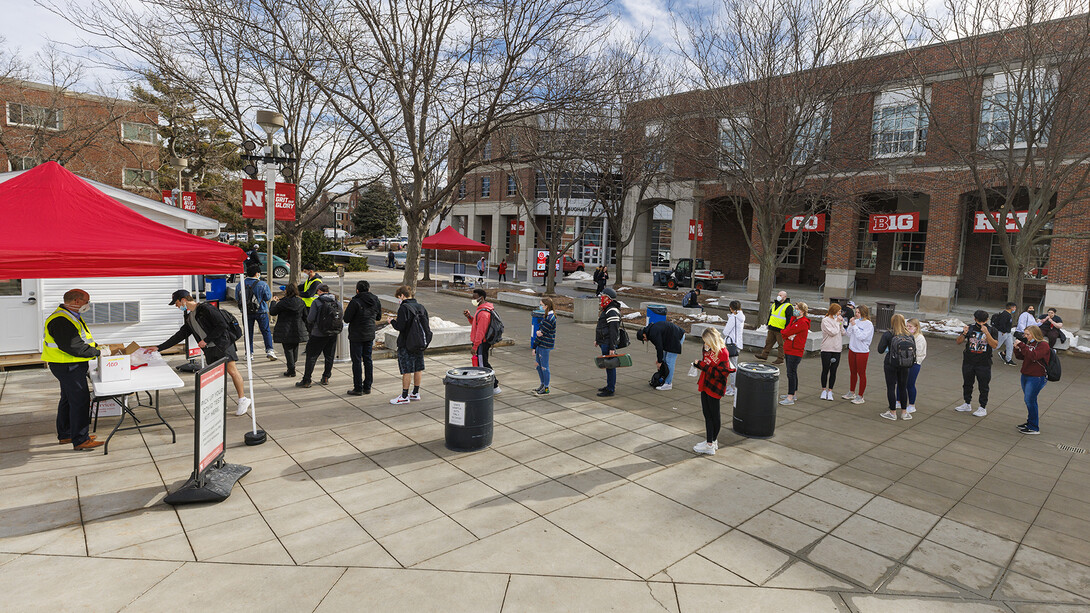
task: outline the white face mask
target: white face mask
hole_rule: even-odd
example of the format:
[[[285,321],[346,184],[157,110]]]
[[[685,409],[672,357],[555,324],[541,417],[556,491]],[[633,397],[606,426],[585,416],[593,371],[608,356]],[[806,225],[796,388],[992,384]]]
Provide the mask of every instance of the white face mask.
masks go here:
[[[81,314],[84,314],[90,311],[91,307],[90,303],[85,303],[76,310]]]
[[[477,307],[479,304],[479,300],[475,299],[471,299],[470,302],[472,306]]]

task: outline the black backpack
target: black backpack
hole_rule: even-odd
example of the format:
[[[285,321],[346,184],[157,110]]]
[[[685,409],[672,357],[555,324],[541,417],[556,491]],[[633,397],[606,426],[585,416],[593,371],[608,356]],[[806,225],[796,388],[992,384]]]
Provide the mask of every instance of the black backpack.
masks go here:
[[[664,384],[669,372],[669,368],[667,364],[663,363],[658,370],[654,373],[650,379],[649,384],[651,387],[656,388]]]
[[[1048,363],[1042,365],[1045,367],[1047,381],[1054,382],[1060,381],[1062,374],[1062,369],[1059,357],[1055,348],[1050,348],[1050,355]]]
[[[320,312],[318,320],[318,328],[324,335],[333,336],[342,333],[344,324],[340,306],[336,301],[331,302],[321,301],[323,310]]]
[[[504,330],[504,324],[495,311],[491,309],[486,309],[490,314],[490,319],[489,324],[484,336],[484,342],[492,345],[501,341]]]
[[[898,335],[892,337],[888,350],[892,366],[900,368],[909,368],[915,364],[917,359],[915,339],[911,336]]]
[[[433,338],[433,334],[430,328],[427,311],[420,305],[408,308],[412,314],[412,319],[408,329],[404,348],[411,353],[419,353],[424,351],[430,344]]]
[[[622,322],[619,326],[618,331],[618,337],[616,347],[618,349],[626,348],[631,344],[629,335],[626,330]]]
[[[219,314],[227,328],[228,338],[232,343],[242,338],[243,334],[241,326],[233,314],[228,311],[209,305],[210,307],[215,309]]]
[[[239,308],[245,308],[251,319],[253,315],[257,314],[260,309],[260,304],[252,290],[252,286],[243,281],[242,291],[243,293],[243,301]]]

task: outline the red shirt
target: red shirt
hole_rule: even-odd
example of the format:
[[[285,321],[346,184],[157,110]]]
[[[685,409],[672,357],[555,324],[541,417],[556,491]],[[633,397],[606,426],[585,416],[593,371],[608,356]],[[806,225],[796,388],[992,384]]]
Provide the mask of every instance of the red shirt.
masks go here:
[[[1037,377],[1047,376],[1045,365],[1050,361],[1051,355],[1051,348],[1047,341],[1034,341],[1017,344],[1014,349],[1014,356],[1024,361],[1020,370],[1023,375]]]
[[[726,388],[728,375],[735,370],[731,367],[728,349],[723,348],[716,354],[704,351],[702,361],[696,363],[696,366],[701,372],[698,382],[698,390],[705,393],[714,398],[721,398]]]
[[[784,341],[784,354],[800,357],[804,356],[806,341],[810,330],[811,320],[806,316],[796,318],[782,330],[782,334]]]
[[[507,269],[507,262],[502,260],[498,266],[498,273],[501,274],[505,274]]]

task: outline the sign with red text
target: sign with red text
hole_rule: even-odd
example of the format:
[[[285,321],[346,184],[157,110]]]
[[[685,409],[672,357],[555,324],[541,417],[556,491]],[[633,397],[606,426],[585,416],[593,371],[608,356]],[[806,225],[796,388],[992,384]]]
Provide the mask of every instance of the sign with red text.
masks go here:
[[[509,234],[521,236],[525,235],[525,221],[512,220],[509,221]]]
[[[226,359],[221,359],[197,373],[197,384],[195,388],[195,473],[199,476],[223,456],[225,449],[225,426],[224,417],[226,405]]]
[[[912,213],[871,214],[869,218],[869,233],[915,232],[919,230],[920,224],[920,212]]]
[[[265,185],[263,181],[251,179],[243,179],[243,217],[253,219],[265,219],[264,203]],[[276,183],[274,196],[275,202],[275,219],[282,221],[295,221],[296,185],[288,183]]]
[[[174,201],[173,194],[172,190],[162,190],[161,192],[162,196],[162,200],[164,204],[174,206]]]
[[[289,183],[275,183],[275,219],[279,221],[294,221],[296,218],[295,208],[296,204],[296,185]]]
[[[1000,217],[998,212],[976,212],[975,217],[973,231],[975,233],[993,233],[997,232],[996,226]],[[1010,232],[1020,232],[1019,225],[1024,226],[1028,216],[1028,211],[1017,211],[1012,214],[1008,214],[1006,218],[1005,231]]]
[[[688,236],[689,240],[695,240],[702,241],[704,236],[703,231],[703,222],[690,218],[688,228]]]
[[[807,216],[806,215],[790,216],[786,217],[785,232],[824,232],[826,224],[825,214],[821,213]]]
[[[186,211],[195,212],[197,211],[196,200],[196,194],[192,192],[181,192],[181,208]]]

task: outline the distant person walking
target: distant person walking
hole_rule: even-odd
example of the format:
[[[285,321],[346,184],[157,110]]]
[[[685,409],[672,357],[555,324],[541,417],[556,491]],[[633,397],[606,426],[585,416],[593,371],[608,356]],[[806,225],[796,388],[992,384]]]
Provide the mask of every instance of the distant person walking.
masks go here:
[[[774,349],[778,348],[779,354],[777,358],[772,364],[776,365],[784,363],[784,342],[782,336],[782,331],[791,321],[794,315],[793,307],[785,291],[780,291],[775,298],[771,306],[766,324],[767,330],[765,347],[754,356],[758,359],[766,360]]]
[[[1038,326],[1028,326],[1025,331],[1025,342],[1017,339],[1014,344],[1014,356],[1023,361],[1021,368],[1021,385],[1027,410],[1027,422],[1017,427],[1020,432],[1027,435],[1035,435],[1040,433],[1039,424],[1039,417],[1038,396],[1047,383],[1047,367],[1051,359],[1052,350]]]
[[[300,297],[298,286],[288,285],[285,289],[285,295],[281,300],[273,299],[269,308],[270,314],[277,317],[273,332],[274,341],[282,344],[286,366],[286,370],[281,376],[288,377],[296,377],[296,365],[299,354],[298,348],[301,343],[306,343],[309,339],[309,334],[306,318],[309,310]]]
[[[508,267],[507,261],[502,259],[497,268],[498,277],[498,281],[506,282],[507,280],[506,276]]]
[[[796,317],[782,330],[782,335],[786,357],[786,366],[788,385],[788,394],[780,401],[780,405],[791,405],[795,404],[798,387],[798,367],[805,352],[805,347],[812,321],[808,318],[808,305],[804,302],[799,302],[794,305]]]
[[[697,444],[693,449],[697,454],[715,455],[718,445],[717,439],[721,429],[720,401],[725,392],[729,375],[733,369],[723,338],[717,329],[707,327],[702,334],[703,347],[701,360],[692,363],[700,373],[698,381],[698,389],[701,393],[701,403],[706,429],[705,440]]]
[[[729,304],[729,313],[722,334],[725,343],[729,349],[732,344],[740,351],[743,346],[743,335],[746,316],[742,310],[740,301],[732,300]],[[732,371],[729,376],[727,388],[724,393],[725,396],[733,396],[737,393],[736,382],[736,370],[738,366],[739,356],[730,356]]]
[[[907,387],[908,395],[908,404],[905,410],[906,414],[913,414],[916,410],[915,406],[917,395],[916,381],[927,353],[927,341],[922,332],[922,328],[919,319],[914,318],[907,320],[906,327],[909,333],[913,337],[916,347],[916,362],[910,369]]]
[[[487,265],[486,260],[484,256],[482,256],[477,263],[477,268],[479,277],[483,278],[485,275]]]
[[[356,293],[344,311],[344,320],[348,325],[348,336],[353,376],[353,387],[346,394],[356,396],[370,393],[373,382],[373,366],[372,353],[376,332],[376,322],[381,321],[382,309],[379,299],[371,292],[369,282],[361,279],[356,285]]]
[[[394,249],[390,247],[387,254],[387,267],[391,269],[395,268],[395,262],[396,264]]]
[[[600,265],[595,270],[593,278],[596,284],[596,296],[601,295],[609,279],[608,269],[605,265]]]
[[[555,312],[555,304],[551,298],[543,298],[540,303],[540,308],[544,313],[535,337],[532,341],[532,347],[534,351],[536,367],[540,382],[540,386],[534,390],[534,394],[545,395],[550,393],[550,378],[549,356],[555,345],[555,341],[557,320]]]
[[[863,404],[867,382],[866,371],[870,353],[870,346],[873,339],[874,325],[869,319],[869,308],[862,304],[856,307],[855,317],[849,320],[847,330],[849,341],[848,361],[850,377],[849,392],[843,395],[843,399],[850,400],[854,404]]]
[[[837,369],[842,358],[844,322],[841,312],[841,305],[835,302],[830,304],[826,314],[822,319],[821,327],[822,335],[821,352],[820,356],[822,365],[821,378],[822,392],[821,399],[832,401]]]
[[[1015,365],[1013,358],[1013,352],[1014,328],[1016,324],[1014,320],[1014,315],[1017,305],[1013,302],[1007,302],[1004,309],[992,315],[991,321],[992,325],[999,333],[998,339],[999,355],[1002,361],[1008,365]]]
[[[595,345],[600,348],[602,357],[614,354],[618,348],[620,331],[622,323],[620,311],[616,298],[616,292],[611,288],[607,288],[601,291],[600,300],[600,312],[595,331]],[[602,397],[614,396],[616,384],[616,368],[606,368],[606,385],[598,390],[597,396]]]
[[[966,345],[963,355],[962,373],[963,377],[963,395],[964,403],[954,408],[960,412],[969,412],[978,417],[986,417],[991,375],[992,351],[998,344],[996,337],[999,333],[988,322],[988,313],[978,309],[974,314],[974,323],[966,326],[962,332],[956,339],[956,343]],[[979,386],[978,409],[973,411],[971,404],[974,382]]]
[[[636,335],[637,340],[644,342],[650,341],[656,350],[656,368],[660,369],[665,364],[668,372],[662,385],[655,388],[660,391],[668,391],[672,389],[672,383],[674,376],[676,361],[682,350],[685,332],[682,328],[669,321],[664,320],[655,322],[639,330]]]
[[[328,385],[332,373],[337,339],[343,330],[343,315],[340,302],[329,290],[329,286],[323,283],[318,285],[315,299],[307,315],[307,321],[310,338],[307,343],[304,373],[301,381],[296,383],[296,387],[309,388],[312,384],[312,375],[319,357],[324,356],[324,367],[320,385]]]
[[[492,369],[489,357],[492,344],[499,340],[490,337],[493,319],[496,315],[494,305],[487,301],[487,294],[484,289],[477,288],[472,291],[472,296],[470,302],[474,310],[464,310],[463,314],[471,325],[471,338],[473,365]],[[497,377],[493,371],[494,394],[499,394],[502,390],[499,386]]]
[[[253,329],[256,322],[261,334],[267,358],[271,360],[277,359],[274,348],[269,319],[268,303],[272,297],[271,289],[267,283],[260,279],[260,266],[247,263],[246,268],[246,278],[235,287],[235,299],[240,309],[246,309],[248,323],[247,338],[250,354],[254,353],[254,342]],[[242,293],[245,286],[245,297]]]
[[[431,340],[432,334],[427,310],[415,300],[411,286],[403,285],[396,290],[395,297],[401,301],[396,317],[387,319],[391,326],[399,332],[397,344],[398,367],[402,377],[402,393],[391,400],[391,404],[406,404],[414,400],[420,400],[419,392],[424,368],[424,352]],[[410,394],[410,383],[413,389]]]
[[[912,415],[901,407],[908,407],[908,381],[911,368],[916,364],[916,341],[908,332],[904,315],[897,313],[892,316],[889,330],[885,331],[880,340],[877,349],[880,354],[885,354],[883,365],[887,391],[888,410],[879,415],[883,418],[896,421],[900,412],[903,420],[912,419]]]

